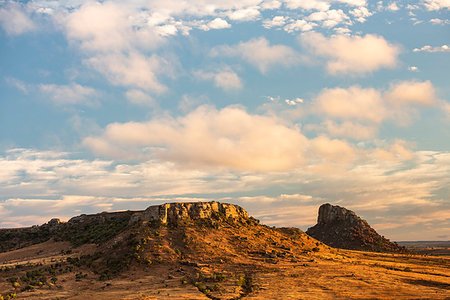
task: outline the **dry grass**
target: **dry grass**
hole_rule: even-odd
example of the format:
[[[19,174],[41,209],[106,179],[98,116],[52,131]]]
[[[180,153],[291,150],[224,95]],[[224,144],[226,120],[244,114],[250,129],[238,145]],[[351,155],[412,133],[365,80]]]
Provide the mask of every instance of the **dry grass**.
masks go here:
[[[68,266],[67,257],[77,257],[84,254],[92,254],[97,250],[108,251],[104,248],[88,245],[71,249],[68,243],[50,241],[22,249],[0,254],[0,292],[3,296],[14,291],[19,299],[148,299],[350,299],[450,299],[450,259],[446,257],[427,257],[418,255],[386,254],[332,249],[298,231],[281,230],[259,225],[235,226],[225,224],[219,228],[210,228],[203,226],[189,226],[181,228],[152,228],[148,226],[141,228],[136,238],[140,241],[137,253],[140,258],[132,262],[129,268],[109,280],[101,281],[94,267],[74,266],[66,272],[58,272]],[[21,278],[29,271],[41,269],[60,263],[56,270],[57,282],[50,284],[50,275],[46,275],[48,281],[29,290],[23,290],[26,284]],[[19,287],[14,287],[12,282],[7,280],[18,276]],[[149,264],[142,263],[147,259],[152,260]],[[107,244],[108,249],[114,245]],[[65,254],[69,248],[72,252]]]

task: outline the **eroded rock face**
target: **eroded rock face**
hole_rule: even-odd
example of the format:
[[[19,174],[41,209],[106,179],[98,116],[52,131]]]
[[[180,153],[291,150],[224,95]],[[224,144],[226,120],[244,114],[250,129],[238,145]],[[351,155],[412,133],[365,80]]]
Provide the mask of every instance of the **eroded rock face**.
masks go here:
[[[364,220],[357,216],[354,212],[343,207],[331,205],[327,203],[319,207],[318,223],[305,232],[315,238],[330,246],[338,248],[369,251],[384,252],[406,252],[405,248],[399,246],[380,235]]]
[[[226,218],[231,218],[237,220],[247,219],[249,217],[247,212],[241,207],[236,205],[211,201],[213,202],[172,203],[169,203],[161,205],[150,206],[145,210],[141,212],[136,212],[132,217],[130,221],[131,223],[139,221],[159,221],[163,224],[174,224],[184,220],[192,220],[210,218],[214,215],[219,215]]]
[[[319,210],[318,219],[318,223],[323,225],[336,223],[340,224],[344,224],[348,226],[363,225],[367,224],[367,222],[358,217],[354,212],[343,207],[338,206],[334,206],[327,203],[320,206]]]

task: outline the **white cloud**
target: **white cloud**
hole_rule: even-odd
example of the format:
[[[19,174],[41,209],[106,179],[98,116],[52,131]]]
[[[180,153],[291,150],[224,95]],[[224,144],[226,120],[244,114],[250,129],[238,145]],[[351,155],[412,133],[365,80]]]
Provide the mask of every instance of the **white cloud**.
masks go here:
[[[261,73],[266,73],[272,67],[282,65],[287,67],[300,62],[299,54],[289,47],[284,45],[270,45],[269,43],[265,38],[261,37],[246,42],[242,42],[233,46],[220,46],[213,49],[210,54],[213,56],[238,56],[245,60],[259,69]]]
[[[271,10],[276,9],[281,7],[282,3],[280,1],[276,0],[266,0],[262,2],[260,6],[261,6],[262,9],[269,9]]]
[[[329,10],[332,3],[336,2],[345,4],[349,6],[363,7],[367,4],[365,0],[283,0],[285,3],[287,8],[295,10],[295,9],[316,10],[321,11],[325,11]]]
[[[207,25],[209,28],[214,29],[219,29],[230,28],[231,26],[227,21],[221,18],[215,18],[214,20],[210,21]]]
[[[237,21],[250,21],[255,20],[260,18],[260,14],[259,9],[258,7],[250,7],[248,8],[240,9],[232,11],[229,13],[227,15],[230,20]]]
[[[242,88],[242,83],[239,77],[234,71],[229,68],[224,68],[224,69],[213,72],[198,71],[194,72],[197,77],[204,80],[214,80],[215,85],[227,91],[238,90]]]
[[[331,9],[331,10],[315,12],[309,15],[307,18],[311,21],[321,22],[324,27],[331,28],[338,25],[342,23],[346,24],[350,23],[346,20],[349,20],[349,18],[340,8],[339,10]]]
[[[366,21],[369,16],[373,15],[373,12],[371,12],[365,7],[359,7],[348,12],[355,17],[357,21],[362,23]]]
[[[285,3],[287,8],[292,9],[300,9],[298,8],[309,10],[313,10],[326,11],[330,8],[330,4],[326,1],[316,0],[284,0]]]
[[[388,11],[389,10],[392,11],[396,11],[400,10],[400,9],[397,4],[396,2],[392,2],[386,7]]]
[[[302,31],[304,32],[312,30],[316,25],[315,23],[306,21],[302,19],[301,20],[297,20],[290,23],[285,26],[284,25],[284,30],[288,32]]]
[[[448,45],[444,45],[435,47],[433,47],[429,45],[426,45],[421,48],[417,48],[413,49],[413,52],[450,52],[450,48]]]
[[[154,106],[155,104],[155,100],[149,95],[143,91],[141,90],[135,89],[131,89],[126,92],[126,97],[131,103],[139,105],[148,106]]]
[[[91,104],[97,94],[96,90],[90,87],[83,86],[76,83],[72,83],[69,85],[43,84],[38,85],[41,92],[50,97],[53,102],[58,105],[75,104]]]
[[[137,87],[141,89],[158,93],[164,92],[167,88],[158,81],[157,74],[167,72],[166,68],[169,68],[166,60],[156,55],[148,57],[136,52],[133,52],[128,55],[118,53],[114,53],[103,55],[97,55],[84,60],[84,63],[88,66],[94,69],[106,77],[111,83],[115,85]]]
[[[3,28],[8,35],[18,35],[35,30],[36,26],[35,25],[29,16],[24,6],[18,3],[12,2],[8,2],[5,6],[0,8],[0,23]]]
[[[284,25],[288,19],[288,17],[282,16],[276,16],[271,19],[267,19],[263,21],[263,27],[267,28],[268,29],[275,27],[280,27]]]
[[[303,103],[304,101],[304,100],[300,98],[297,98],[293,99],[285,99],[285,103],[291,106],[294,106],[300,103]]]
[[[223,167],[240,170],[255,170],[264,171],[289,169],[298,165],[302,160],[302,150],[306,145],[307,141],[297,128],[290,128],[275,119],[259,115],[251,115],[241,108],[237,107],[227,107],[220,110],[207,106],[202,106],[185,116],[174,119],[157,119],[142,123],[131,122],[122,124],[115,123],[108,126],[102,136],[85,138],[83,144],[97,154],[109,156],[123,153],[124,159],[128,159],[135,154],[144,155],[143,150],[150,149],[150,156],[184,165],[197,166]]]
[[[449,9],[450,7],[450,1],[448,0],[423,0],[423,4],[428,10],[432,10]]]
[[[429,22],[433,24],[443,25],[450,24],[450,20],[446,19],[433,18],[432,20],[431,18]]]
[[[314,54],[328,58],[327,67],[329,73],[335,75],[345,73],[364,73],[374,71],[384,67],[393,68],[397,62],[397,57],[400,51],[398,47],[389,43],[382,37],[374,35],[368,34],[364,36],[352,36],[340,35],[327,38],[320,33],[310,32],[308,33],[303,33],[300,37],[301,44],[310,49]]]
[[[412,66],[408,67],[408,70],[414,72],[418,72],[419,70],[420,69],[416,66]]]
[[[391,89],[385,93],[385,97],[394,105],[407,105],[412,104],[426,106],[431,106],[435,104],[437,100],[435,93],[435,89],[430,81],[418,82],[420,81],[403,81],[391,86]]]

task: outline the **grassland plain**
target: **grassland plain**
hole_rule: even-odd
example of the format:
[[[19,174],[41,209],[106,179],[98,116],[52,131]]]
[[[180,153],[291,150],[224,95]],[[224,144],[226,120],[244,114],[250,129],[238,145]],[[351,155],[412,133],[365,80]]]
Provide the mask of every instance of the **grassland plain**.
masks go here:
[[[0,253],[0,294],[6,299],[13,297],[23,299],[360,299],[450,299],[450,261],[448,257],[355,251],[331,248],[309,236],[297,228],[278,228],[261,225],[256,219],[242,215],[232,217],[222,213],[212,213],[208,218],[181,218],[166,223],[140,219],[125,226],[124,218],[133,219],[133,214],[129,212],[113,219],[108,214],[98,217],[76,219],[81,222],[65,223],[46,241],[36,240],[33,245],[19,246]],[[119,222],[117,226],[105,226],[109,222]],[[110,228],[116,228],[113,236]]]

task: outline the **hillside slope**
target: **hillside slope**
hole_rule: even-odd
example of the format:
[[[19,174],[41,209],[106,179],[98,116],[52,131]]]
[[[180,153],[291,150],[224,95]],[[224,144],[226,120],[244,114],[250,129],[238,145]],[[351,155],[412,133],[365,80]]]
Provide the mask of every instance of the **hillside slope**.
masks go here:
[[[330,248],[296,228],[276,228],[262,225],[239,206],[215,202],[200,202],[196,203],[173,203],[150,207],[143,211],[131,211],[77,216],[65,223],[54,220],[39,227],[9,230],[7,234],[19,233],[20,238],[13,236],[14,249],[0,254],[0,294],[6,298],[14,295],[18,298],[31,299],[176,299],[304,299],[343,298],[347,299],[378,298],[427,298],[444,299],[450,296],[450,282],[449,261],[441,258],[432,259],[419,257],[349,251]]]

